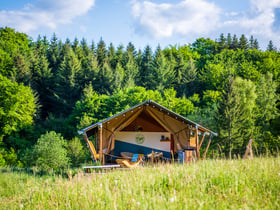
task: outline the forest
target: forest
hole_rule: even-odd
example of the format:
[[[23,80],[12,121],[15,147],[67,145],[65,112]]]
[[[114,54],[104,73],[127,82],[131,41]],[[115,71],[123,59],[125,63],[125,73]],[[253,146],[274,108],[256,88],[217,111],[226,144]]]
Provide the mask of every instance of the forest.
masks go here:
[[[150,99],[218,133],[218,136],[213,139],[210,149],[220,156],[229,158],[243,154],[250,139],[253,138],[253,151],[256,156],[267,154],[272,155],[279,154],[280,144],[280,117],[279,113],[280,73],[280,54],[270,40],[266,50],[260,50],[258,40],[251,35],[249,39],[244,35],[238,36],[230,34],[222,34],[215,41],[208,38],[199,38],[192,44],[169,46],[163,49],[159,46],[153,50],[148,44],[143,50],[135,48],[131,42],[126,46],[120,45],[116,47],[111,43],[107,44],[101,39],[97,42],[77,39],[61,41],[55,34],[50,38],[38,36],[36,41],[26,34],[17,32],[11,28],[0,28],[0,166],[7,166],[27,167],[36,166],[47,169],[51,168],[55,170],[67,167],[77,167],[90,159],[89,151],[77,131],[146,100]]]

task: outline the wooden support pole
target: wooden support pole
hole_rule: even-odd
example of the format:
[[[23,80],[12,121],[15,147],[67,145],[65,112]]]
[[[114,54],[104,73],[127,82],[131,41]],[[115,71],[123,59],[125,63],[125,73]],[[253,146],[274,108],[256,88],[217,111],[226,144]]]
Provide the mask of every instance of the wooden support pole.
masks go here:
[[[201,140],[199,144],[199,149],[200,149],[205,137],[205,132],[204,132]]]
[[[247,155],[252,155],[252,145],[253,139],[250,139],[248,144],[247,147],[246,151],[243,157],[243,159],[245,159],[249,156]]]
[[[195,136],[196,146],[196,150],[197,160],[201,159],[200,158],[199,145],[198,140],[199,142],[198,131],[198,127],[196,124],[195,131]]]
[[[202,160],[206,159],[205,158],[210,145],[212,136],[210,134],[210,137],[206,148],[203,155]],[[213,154],[213,149],[212,152]]]
[[[99,156],[101,164],[103,161],[103,156],[102,152],[103,150],[102,146],[103,142],[102,143],[103,139],[102,130],[102,125],[101,123],[98,127],[99,133],[98,137],[99,135]]]
[[[89,148],[91,155],[92,159],[94,159],[94,161],[97,161],[97,159],[93,151],[92,150],[88,137],[85,131],[84,132],[83,136],[85,141],[86,141],[87,147]]]

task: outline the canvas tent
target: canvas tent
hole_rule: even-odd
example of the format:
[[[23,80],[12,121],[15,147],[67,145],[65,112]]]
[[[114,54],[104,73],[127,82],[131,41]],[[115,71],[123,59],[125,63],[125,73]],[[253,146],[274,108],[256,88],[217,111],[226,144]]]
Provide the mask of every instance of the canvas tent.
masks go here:
[[[205,135],[217,135],[214,132],[196,123],[181,116],[151,100],[148,100],[104,120],[90,126],[79,131],[79,134],[83,134],[85,140],[88,145],[93,158],[96,160],[97,156],[104,161],[104,154],[113,154],[117,157],[122,152],[139,152],[145,154],[145,155],[152,150],[164,152],[164,156],[175,154],[184,149],[192,149],[196,152],[198,159],[200,156],[199,150],[204,139]],[[94,137],[95,147],[90,140],[90,139],[90,138]],[[211,139],[211,137],[208,142],[207,149],[208,149]]]

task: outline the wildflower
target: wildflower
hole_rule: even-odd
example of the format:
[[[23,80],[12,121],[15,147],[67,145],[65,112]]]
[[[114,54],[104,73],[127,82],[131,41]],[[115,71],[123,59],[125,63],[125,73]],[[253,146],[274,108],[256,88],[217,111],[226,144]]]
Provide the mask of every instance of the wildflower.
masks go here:
[[[104,185],[101,183],[100,186],[101,187]]]
[[[115,180],[115,184],[117,184],[117,180]]]
[[[20,204],[20,208],[23,208],[25,206],[22,204]]]
[[[170,202],[174,202],[175,199],[174,198],[170,198]]]
[[[140,204],[140,202],[135,203],[139,206]]]

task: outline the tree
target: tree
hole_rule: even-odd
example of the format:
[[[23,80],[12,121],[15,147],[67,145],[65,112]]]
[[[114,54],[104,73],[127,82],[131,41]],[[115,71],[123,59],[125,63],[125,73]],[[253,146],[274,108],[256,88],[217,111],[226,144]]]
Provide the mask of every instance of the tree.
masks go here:
[[[39,167],[44,170],[48,170],[52,169],[56,171],[58,170],[67,168],[69,164],[69,159],[67,156],[67,149],[66,151],[67,144],[66,142],[61,135],[53,131],[50,131],[45,134],[41,135],[34,147],[33,153],[35,162],[35,164]]]
[[[142,56],[142,60],[140,69],[139,70],[139,78],[138,85],[146,87],[148,89],[154,89],[154,85],[153,81],[154,81],[153,61],[152,50],[150,46],[148,45],[147,45]]]
[[[113,90],[118,90],[122,89],[123,85],[123,80],[125,76],[125,74],[124,69],[123,69],[121,64],[118,62],[116,65],[116,66],[113,72],[113,80],[111,85]]]
[[[239,77],[238,76],[235,80],[235,82],[236,92],[239,97],[240,107],[241,112],[243,112],[244,121],[241,126],[240,133],[241,134],[243,139],[243,143],[242,148],[239,148],[239,151],[243,149],[245,149],[249,139],[253,137],[255,134],[255,127],[254,123],[255,119],[256,99],[257,97],[256,90],[256,86],[251,80],[243,79]]]
[[[254,46],[254,38],[251,34],[249,41],[249,49],[255,49]]]
[[[13,29],[7,27],[5,28],[0,28],[0,72],[9,79],[18,83],[23,82],[28,85],[31,75],[29,69],[29,65],[28,58],[30,51],[28,36],[26,34],[17,32]]]
[[[237,50],[238,46],[239,45],[237,36],[234,34],[232,42],[230,49]]]
[[[235,151],[242,147],[243,141],[240,131],[246,117],[240,101],[240,97],[236,89],[234,78],[233,76],[229,76],[225,85],[221,99],[220,103],[219,103],[216,115],[216,122],[218,126],[218,139],[217,143],[219,143],[222,148],[224,152],[228,153],[228,157],[231,158],[233,149]]]
[[[155,81],[154,79],[155,85],[155,89],[156,89],[162,92],[165,88],[169,88],[173,81],[175,76],[174,77],[174,72],[173,72],[169,63],[165,57],[160,47],[159,45],[156,50],[153,65],[153,66],[155,74]]]
[[[117,58],[116,54],[115,49],[112,43],[110,43],[108,51],[108,56],[107,54],[108,59],[108,63],[109,63],[112,69],[115,69],[117,64]]]
[[[127,62],[125,64],[124,71],[125,69],[124,86],[126,88],[131,88],[135,86],[136,80],[136,76],[137,76],[139,72],[138,73],[139,68],[136,62],[135,58],[134,58],[132,53],[127,53]]]
[[[277,51],[276,48],[277,47],[274,47],[272,40],[270,40],[268,46],[267,47],[267,51],[273,52],[271,51]]]
[[[49,66],[52,70],[53,73],[56,73],[58,69],[59,65],[59,58],[60,50],[59,43],[58,39],[54,33],[50,41],[50,46],[48,51],[47,52],[47,57],[49,62]]]
[[[32,74],[31,85],[32,89],[36,91],[38,94],[39,100],[40,106],[41,104],[40,111],[41,119],[45,119],[48,115],[53,109],[54,103],[53,105],[51,99],[52,91],[54,86],[53,81],[53,75],[50,68],[49,69],[49,64],[45,53],[42,51],[40,46],[37,46],[32,52],[31,62],[30,69]]]
[[[243,34],[242,34],[239,40],[239,42],[238,47],[242,50],[248,50],[249,46],[248,41],[245,35]]]
[[[65,44],[61,53],[61,59],[62,59],[56,79],[56,85],[54,93],[54,100],[57,104],[55,110],[52,111],[57,114],[55,115],[66,116],[71,113],[72,108],[80,96],[80,92],[82,89],[78,82],[78,76],[80,72],[81,68],[80,62],[74,53],[71,47],[67,44]]]
[[[82,144],[79,138],[75,137],[67,143],[67,151],[68,157],[69,157],[71,161],[71,165],[75,167],[79,166],[79,164],[85,157],[85,153],[83,149],[84,149]]]
[[[270,126],[271,120],[276,118],[279,114],[277,107],[277,103],[275,103],[279,100],[279,96],[277,93],[277,86],[275,81],[273,81],[273,75],[269,72],[267,72],[267,74],[261,77],[258,83],[257,87],[257,97],[256,101],[257,109],[257,113],[256,122],[257,126],[260,126],[261,133],[260,146],[260,153],[262,152],[263,140],[264,132],[270,130]]]
[[[111,85],[114,79],[114,77],[112,69],[108,63],[108,61],[106,60],[103,65],[100,69],[98,73],[98,77],[95,86],[96,84],[98,92],[104,94],[108,94],[112,93],[113,89],[113,88]]]
[[[224,49],[228,48],[226,44],[227,39],[225,38],[223,32],[220,36],[219,41],[218,39],[219,46],[219,50],[222,51]]]
[[[35,116],[36,108],[36,100],[30,87],[25,86],[22,84],[18,84],[17,82],[13,82],[0,74],[0,133],[0,141],[2,141],[4,137],[8,135],[14,131],[18,131],[25,126],[31,125],[33,122],[33,117]]]
[[[105,62],[106,58],[106,56],[107,52],[105,42],[101,39],[103,38],[101,38],[97,46],[97,53],[96,51],[97,57],[98,65],[101,69],[102,68]]]
[[[229,50],[232,44],[232,38],[230,33],[228,33],[226,41],[227,48],[229,48]]]

